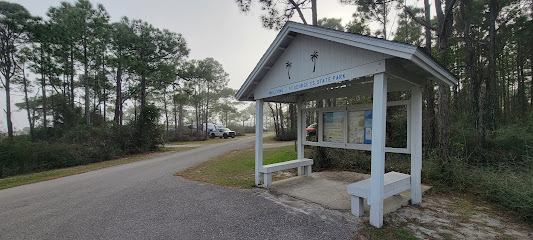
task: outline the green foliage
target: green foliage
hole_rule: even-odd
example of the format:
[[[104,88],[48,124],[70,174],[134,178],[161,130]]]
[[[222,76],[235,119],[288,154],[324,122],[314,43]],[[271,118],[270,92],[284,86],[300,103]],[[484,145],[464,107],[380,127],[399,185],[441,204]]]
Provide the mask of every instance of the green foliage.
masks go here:
[[[18,136],[11,140],[7,139],[0,141],[0,179],[10,176],[47,170],[81,165],[113,159],[126,154],[144,152],[156,149],[161,142],[162,129],[152,121],[157,117],[157,111],[153,111],[152,106],[148,108],[144,131],[139,132],[139,127],[128,125],[121,126],[117,125],[96,127],[80,125],[66,131],[60,128],[36,129],[36,142],[29,141],[28,136]],[[137,139],[142,136],[145,139]]]
[[[244,128],[242,124],[229,123],[227,127],[232,130],[236,132],[236,136],[243,136],[247,133],[255,133],[255,126],[244,126]]]
[[[488,155],[485,157],[487,162],[493,165],[503,165],[517,171],[533,169],[533,125],[529,124],[524,125],[522,124],[514,124],[512,125],[502,127],[497,130],[490,133],[487,139],[487,149],[491,149]]]
[[[292,129],[287,129],[283,132],[280,132],[273,138],[277,141],[293,141],[297,139],[297,133],[296,129],[290,130]]]
[[[193,139],[192,134],[191,134],[189,129],[185,129],[181,131],[173,130],[167,132],[166,137],[166,141],[169,142],[183,142],[192,141]]]
[[[134,152],[143,152],[152,150],[156,150],[158,145],[164,143],[163,134],[164,128],[158,124],[158,121],[160,116],[159,109],[155,106],[151,105],[147,105],[142,111],[136,123],[135,131],[136,135],[135,140],[136,138],[135,148]]]
[[[342,19],[340,18],[323,18],[318,20],[317,22],[318,26],[335,30],[344,31],[344,27],[342,24]]]

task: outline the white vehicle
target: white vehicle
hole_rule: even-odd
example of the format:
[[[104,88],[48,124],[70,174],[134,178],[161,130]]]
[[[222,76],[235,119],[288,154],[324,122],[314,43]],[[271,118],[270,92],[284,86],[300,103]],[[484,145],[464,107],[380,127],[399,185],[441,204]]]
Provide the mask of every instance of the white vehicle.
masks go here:
[[[217,128],[215,124],[213,123],[203,123],[199,125],[202,127],[202,131],[206,131],[206,128],[208,132],[215,131]],[[191,130],[196,130],[197,126],[196,123],[193,123],[188,126]]]
[[[230,129],[226,128],[221,128],[214,130],[209,133],[211,138],[219,137],[222,138],[226,139],[229,137],[234,138],[235,136],[235,131],[231,131]]]

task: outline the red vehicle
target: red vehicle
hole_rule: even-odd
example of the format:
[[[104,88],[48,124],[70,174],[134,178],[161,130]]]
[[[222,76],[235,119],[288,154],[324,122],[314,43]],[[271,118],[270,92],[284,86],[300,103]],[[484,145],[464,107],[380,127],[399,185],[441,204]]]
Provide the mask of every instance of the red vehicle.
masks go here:
[[[310,125],[306,128],[306,135],[307,137],[316,136],[317,132],[317,123],[314,123]]]

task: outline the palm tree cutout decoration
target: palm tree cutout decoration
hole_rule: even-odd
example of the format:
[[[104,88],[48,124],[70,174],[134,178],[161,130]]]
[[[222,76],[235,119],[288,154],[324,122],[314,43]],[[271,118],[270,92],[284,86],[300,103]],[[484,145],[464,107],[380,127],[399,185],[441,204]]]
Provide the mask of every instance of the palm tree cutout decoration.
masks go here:
[[[292,66],[292,63],[289,61],[287,61],[286,64],[286,68],[288,72],[288,78],[291,79],[290,76],[290,70]]]
[[[316,62],[318,58],[318,52],[315,50],[313,54],[311,56],[311,60],[314,64],[313,68],[313,72],[315,72],[316,68]]]

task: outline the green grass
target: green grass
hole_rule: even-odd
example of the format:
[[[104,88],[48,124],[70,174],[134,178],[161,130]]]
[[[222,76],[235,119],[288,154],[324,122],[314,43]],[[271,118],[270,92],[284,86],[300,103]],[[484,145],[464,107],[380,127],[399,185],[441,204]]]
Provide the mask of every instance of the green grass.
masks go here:
[[[215,158],[196,166],[187,169],[181,172],[176,173],[175,176],[181,176],[187,179],[211,183],[221,185],[239,188],[252,188],[255,183],[254,177],[255,157],[255,153],[253,149],[246,149],[248,150],[237,151]],[[297,155],[293,146],[284,146],[286,147],[270,148],[264,149],[264,160],[263,164],[269,164],[297,159]],[[276,181],[282,177],[273,177]]]
[[[358,236],[363,239],[384,240],[417,240],[418,238],[413,236],[409,230],[401,228],[389,226],[384,226],[381,228],[376,228],[366,223],[364,228],[360,232]]]
[[[47,171],[16,176],[0,179],[0,190],[33,183],[55,179],[59,178],[83,173],[104,168],[110,167],[133,162],[144,160],[154,156],[156,154],[161,154],[155,151],[155,153],[141,154],[133,155],[128,157],[112,160],[105,161],[84,165]],[[178,152],[193,149],[196,147],[182,147],[180,148],[163,148],[162,151],[165,152]]]
[[[278,141],[274,140],[275,135],[270,135],[272,136],[267,136],[263,138],[263,143],[277,143],[281,141]]]

